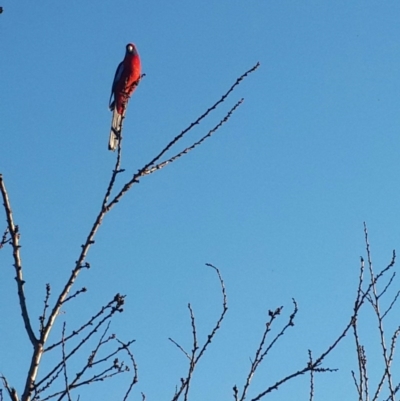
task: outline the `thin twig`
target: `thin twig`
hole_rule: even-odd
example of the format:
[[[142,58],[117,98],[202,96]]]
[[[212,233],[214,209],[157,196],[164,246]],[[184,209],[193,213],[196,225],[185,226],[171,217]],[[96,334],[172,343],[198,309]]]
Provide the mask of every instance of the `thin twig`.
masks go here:
[[[396,294],[393,300],[389,306],[386,310],[382,315],[382,321],[386,316],[389,312],[390,312],[397,301],[399,297],[400,293],[400,289]]]
[[[309,401],[313,401],[314,397],[314,370],[311,369],[310,372],[310,396]],[[311,350],[308,350],[309,358],[309,364],[311,365],[313,364],[312,355],[312,354]]]
[[[189,390],[191,381],[196,364],[196,359],[195,359],[198,348],[197,336],[197,332],[194,313],[190,304],[189,302],[188,307],[188,308],[190,312],[192,331],[193,339],[193,345],[190,360],[190,362],[188,374],[185,382],[186,384],[184,397],[184,401],[187,401],[188,399]]]
[[[356,377],[355,374],[356,373],[352,370],[351,372],[353,380],[354,383],[359,397],[359,401],[362,401],[362,395],[359,394],[363,394],[361,392],[361,390]]]
[[[181,345],[171,338],[168,338],[169,340],[170,341],[183,352],[186,357],[190,360],[191,360],[191,358],[187,352],[185,351]]]
[[[40,324],[40,333],[42,333],[44,327],[44,323],[46,318],[46,313],[49,306],[49,300],[51,293],[51,288],[49,283],[47,283],[46,286],[46,294],[44,302],[44,306],[42,314],[39,318]]]
[[[4,232],[0,242],[0,249],[6,244],[10,242],[11,242],[11,238],[12,237],[8,238],[7,239],[9,231],[8,227],[7,227]]]
[[[10,386],[5,376],[4,375],[0,375],[0,379],[2,380],[3,384],[3,385],[7,391],[9,396],[12,401],[19,401],[19,399],[16,390]]]
[[[381,298],[385,293],[391,285],[396,275],[396,272],[393,272],[392,275],[387,284],[385,287],[378,296],[378,298]]]
[[[361,349],[362,347],[360,343],[360,340],[358,332],[357,321],[357,315],[354,319],[353,324],[353,332],[356,345],[356,351],[358,364],[359,382],[357,382],[354,371],[352,373],[353,377],[359,397],[359,400],[362,401],[364,389],[364,381],[365,381],[362,356]]]
[[[71,398],[69,390],[69,383],[67,371],[65,353],[65,342],[64,340],[65,336],[65,332],[66,324],[64,321],[63,325],[62,334],[62,366],[64,377],[65,391],[66,395],[67,393],[68,401],[71,401]]]
[[[223,299],[222,302],[222,311],[220,316],[214,327],[211,332],[207,337],[207,339],[203,346],[200,350],[198,354],[196,360],[196,364],[204,353],[214,337],[216,333],[220,328],[223,320],[228,310],[226,290],[225,289],[225,285],[220,272],[218,268],[213,265],[209,263],[206,263],[206,266],[210,267],[216,271],[220,284]]]
[[[133,341],[127,342],[129,343],[124,343],[118,339],[116,337],[116,340],[121,346],[128,354],[130,358],[133,367],[134,373],[132,380],[124,396],[123,401],[126,401],[133,387],[138,381],[138,368],[134,357],[129,348],[129,347]],[[142,392],[143,400],[144,401],[145,398],[143,393]]]
[[[227,122],[235,110],[243,103],[244,99],[239,100],[229,111],[223,119],[213,128],[205,135],[198,141],[193,144],[169,159],[154,166],[144,171],[143,175],[147,175],[152,173],[163,168],[177,159],[184,155],[188,153],[196,147],[200,145],[208,138],[214,133],[226,122]]]

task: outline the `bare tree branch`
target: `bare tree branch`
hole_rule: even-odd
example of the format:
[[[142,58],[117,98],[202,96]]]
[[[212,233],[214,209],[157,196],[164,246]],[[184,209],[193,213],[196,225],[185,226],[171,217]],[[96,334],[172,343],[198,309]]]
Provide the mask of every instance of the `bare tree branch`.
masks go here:
[[[122,188],[116,196],[106,205],[107,211],[111,209],[134,184],[138,183],[140,178],[149,173],[147,171],[153,172],[159,169],[152,170],[151,167],[160,160],[161,157],[187,133],[202,121],[205,117],[219,106],[241,82],[246,77],[257,69],[260,65],[258,62],[257,64],[240,76],[227,92],[212,106],[195,121],[192,123],[177,136],[164,147],[161,152],[148,163],[145,165],[136,173],[132,177]],[[235,110],[238,105],[231,110],[230,115]],[[182,155],[177,154],[174,160]],[[182,154],[187,153],[183,150]],[[209,136],[208,133],[204,139]],[[193,147],[197,146],[195,143]]]
[[[16,279],[18,290],[18,294],[21,312],[27,334],[33,346],[35,347],[38,341],[33,331],[30,320],[27,308],[24,287],[25,282],[23,278],[21,257],[20,252],[19,238],[20,238],[19,230],[18,226],[14,224],[13,216],[8,195],[2,175],[0,173],[0,190],[2,195],[4,208],[6,213],[9,233],[11,237],[11,243],[13,251],[14,265],[16,273]]]
[[[222,303],[222,311],[220,316],[203,345],[204,346],[199,347],[197,337],[197,332],[194,314],[190,304],[188,306],[190,312],[193,342],[191,356],[178,344],[174,341],[170,339],[189,359],[189,364],[188,371],[186,378],[182,378],[180,387],[176,389],[175,393],[171,401],[177,401],[183,393],[184,395],[184,401],[188,400],[189,389],[191,380],[195,369],[200,359],[204,354],[208,346],[212,341],[221,325],[222,322],[228,309],[225,287],[222,277],[218,268],[209,263],[206,263],[207,266],[213,268],[216,272],[219,279],[223,298]]]
[[[385,366],[385,371],[377,390],[377,392],[374,397],[375,400],[380,391],[380,388],[386,377],[388,382],[389,391],[392,397],[392,401],[395,401],[394,395],[395,397],[390,367],[391,363],[391,359],[388,355],[385,339],[383,320],[380,310],[380,302],[376,285],[375,276],[372,263],[371,257],[370,246],[368,238],[368,233],[366,224],[364,222],[364,231],[367,254],[368,265],[369,269],[371,285],[371,302],[374,309],[377,320],[380,337],[380,341],[382,349],[382,355],[384,360]],[[391,279],[389,283],[393,280]]]
[[[319,367],[325,359],[337,346],[341,342],[355,322],[361,308],[373,288],[380,279],[388,272],[392,269],[395,263],[395,252],[393,252],[392,259],[388,266],[381,270],[378,275],[373,275],[370,282],[365,290],[362,289],[364,268],[363,259],[360,271],[360,275],[357,292],[352,315],[350,318],[348,323],[344,329],[329,347],[315,359],[312,364],[307,363],[307,364],[304,368],[300,369],[295,372],[288,375],[267,388],[256,396],[252,398],[252,401],[258,401],[274,390],[277,390],[282,384],[311,370],[318,371],[334,371],[333,369],[321,368]],[[367,247],[367,254],[369,250],[369,247]]]
[[[109,321],[114,314],[122,311],[122,306],[125,298],[117,294],[112,301],[110,301],[104,309],[110,309],[107,315],[105,315],[93,328],[94,320],[92,317],[91,319],[91,324],[87,323],[82,326],[79,330],[80,332],[84,328],[91,327],[90,332],[86,334],[74,348],[65,355],[65,360],[70,359],[98,330],[105,322]],[[39,381],[36,383],[35,388],[37,389],[41,386],[45,384],[47,380],[49,380],[62,365],[62,361],[53,367],[53,369],[48,373]],[[61,341],[46,349],[44,352],[62,344],[62,341]],[[65,342],[77,334],[74,332],[70,336],[65,337]],[[103,312],[99,312],[95,317],[100,317]]]
[[[251,362],[251,366],[244,385],[241,396],[239,398],[240,401],[244,401],[246,399],[247,393],[254,375],[264,359],[268,353],[276,343],[279,338],[284,335],[284,334],[288,328],[294,326],[294,319],[298,311],[298,307],[296,301],[293,299],[294,308],[292,313],[289,317],[287,324],[281,329],[271,341],[269,345],[265,346],[267,337],[271,330],[272,325],[276,318],[280,315],[283,308],[282,306],[277,308],[273,311],[271,309],[268,313],[269,319],[267,322],[259,344],[254,357]]]

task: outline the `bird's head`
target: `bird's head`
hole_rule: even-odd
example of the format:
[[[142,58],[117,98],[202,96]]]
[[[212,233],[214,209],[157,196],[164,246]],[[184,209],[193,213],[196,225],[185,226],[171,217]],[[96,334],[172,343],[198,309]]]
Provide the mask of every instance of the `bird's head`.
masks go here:
[[[127,43],[126,49],[126,53],[129,54],[135,54],[136,52],[136,48],[134,44],[133,43],[129,43],[128,45]]]

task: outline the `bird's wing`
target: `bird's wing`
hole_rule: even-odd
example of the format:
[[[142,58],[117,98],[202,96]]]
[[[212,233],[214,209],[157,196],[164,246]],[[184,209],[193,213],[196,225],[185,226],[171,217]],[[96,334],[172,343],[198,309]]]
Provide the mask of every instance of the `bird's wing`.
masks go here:
[[[124,64],[122,61],[118,66],[115,73],[114,79],[112,84],[111,93],[110,97],[109,104],[110,109],[112,109],[112,98],[117,84],[121,78],[124,68]]]

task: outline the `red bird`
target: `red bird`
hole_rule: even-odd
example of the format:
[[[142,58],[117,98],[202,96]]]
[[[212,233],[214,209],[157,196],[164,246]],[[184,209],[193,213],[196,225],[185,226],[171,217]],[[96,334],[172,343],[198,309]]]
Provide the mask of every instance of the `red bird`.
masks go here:
[[[109,141],[109,149],[114,151],[117,147],[119,142],[122,126],[122,120],[125,114],[128,101],[139,82],[141,74],[141,68],[140,57],[134,44],[130,43],[126,46],[126,52],[124,60],[118,65],[112,86],[109,107],[113,111],[112,122]]]

